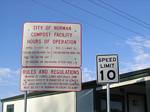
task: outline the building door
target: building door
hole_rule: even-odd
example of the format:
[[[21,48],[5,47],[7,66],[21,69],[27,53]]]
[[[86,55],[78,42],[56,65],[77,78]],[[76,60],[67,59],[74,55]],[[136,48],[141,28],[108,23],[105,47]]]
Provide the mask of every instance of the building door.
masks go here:
[[[145,103],[145,99],[144,95],[128,95],[128,108],[129,112],[146,112]]]
[[[116,100],[111,100],[110,103],[111,112],[123,112],[123,106],[122,101]],[[106,106],[107,108],[106,104],[106,100],[101,99],[101,105],[100,106],[101,110],[100,108],[101,111],[99,112],[107,112],[107,110]]]
[[[124,103],[123,103],[124,101],[124,97],[123,96],[115,95],[111,95],[110,100],[110,102],[111,112],[124,112]],[[95,101],[96,99],[96,112],[107,112],[106,96],[106,95],[107,94],[97,94]]]

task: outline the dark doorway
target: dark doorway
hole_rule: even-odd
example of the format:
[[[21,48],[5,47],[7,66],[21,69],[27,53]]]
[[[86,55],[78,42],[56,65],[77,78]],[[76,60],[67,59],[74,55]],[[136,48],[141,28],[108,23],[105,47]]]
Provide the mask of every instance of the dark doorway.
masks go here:
[[[111,94],[110,99],[111,101],[110,102],[111,112],[124,112],[124,97],[120,95]],[[96,93],[95,99],[96,103],[95,101],[96,107],[95,105],[96,109],[96,112],[107,112],[107,108],[106,95],[105,93]]]

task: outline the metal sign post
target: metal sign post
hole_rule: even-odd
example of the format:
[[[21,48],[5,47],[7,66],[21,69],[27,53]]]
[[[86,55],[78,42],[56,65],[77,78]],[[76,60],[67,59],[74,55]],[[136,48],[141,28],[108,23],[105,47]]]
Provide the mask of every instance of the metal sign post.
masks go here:
[[[107,83],[107,112],[110,112],[110,85],[111,84]]]
[[[104,85],[104,83],[108,85],[106,85],[107,89],[107,112],[110,112],[111,111],[110,106],[110,83],[120,82],[119,81],[119,68],[118,59],[118,55],[116,54],[110,54],[108,55],[97,55],[96,59],[97,67],[97,82],[98,84],[103,83]]]
[[[25,91],[24,96],[24,112],[27,112],[27,91]]]
[[[32,23],[25,23],[24,25],[23,34],[22,49],[21,80],[21,91],[25,91],[24,96],[24,112],[27,112],[27,91],[79,91],[83,88],[81,88],[82,80],[82,73],[81,69],[82,63],[82,30],[81,25],[76,23],[52,23],[40,22],[36,23],[34,22]]]

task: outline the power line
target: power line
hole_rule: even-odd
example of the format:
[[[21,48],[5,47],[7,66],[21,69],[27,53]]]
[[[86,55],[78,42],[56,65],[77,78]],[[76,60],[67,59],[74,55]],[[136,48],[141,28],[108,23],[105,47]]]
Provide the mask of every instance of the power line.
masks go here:
[[[62,14],[62,12],[58,12],[59,11],[54,8],[48,6],[43,3],[38,1],[39,0],[31,0],[32,2],[43,7],[47,9],[49,9],[49,11],[57,12],[57,13]],[[66,16],[65,13],[64,16]]]
[[[146,26],[140,22],[135,21],[135,20],[130,18],[130,17],[123,14],[124,13],[117,12],[115,9],[115,11],[107,7],[95,2],[96,1],[87,0],[90,2],[95,5],[99,7],[100,6],[102,8],[112,12],[115,13],[115,14],[120,16],[138,25],[143,27],[144,28],[149,29],[150,31],[150,27]]]
[[[54,8],[50,7],[47,5],[46,5],[43,3],[36,0],[30,0],[34,3],[36,3],[36,4],[41,6],[49,10],[50,11],[56,12],[67,17],[81,21],[80,19],[74,16],[70,15],[67,14]],[[108,30],[102,28],[92,24],[84,20],[85,24],[89,25],[90,26],[94,26],[92,27],[98,30],[102,31],[108,34],[112,35],[116,37],[125,38],[121,36]]]
[[[126,27],[120,24],[114,22],[102,16],[96,14],[85,9],[75,5],[71,3],[64,0],[62,0],[63,2],[77,9],[87,13],[98,18],[103,20],[114,25],[119,27],[127,31],[140,35],[144,37],[146,36],[142,34],[133,30]]]
[[[98,0],[98,1],[111,8],[129,17],[135,20],[136,21],[137,21],[144,24],[145,25],[150,26],[150,24],[132,15],[127,13],[127,12],[121,10],[107,3],[102,0]]]

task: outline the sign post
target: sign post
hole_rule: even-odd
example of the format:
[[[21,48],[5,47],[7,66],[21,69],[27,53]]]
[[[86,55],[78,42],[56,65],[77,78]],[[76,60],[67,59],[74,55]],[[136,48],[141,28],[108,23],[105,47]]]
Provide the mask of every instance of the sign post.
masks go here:
[[[110,85],[111,84],[107,83],[107,112],[110,112]]]
[[[82,58],[81,60],[82,54],[82,44],[81,46],[82,41],[81,26],[80,24],[72,23],[44,23],[40,22],[38,23],[26,23],[24,24],[23,35],[22,56],[21,83],[21,91],[25,91],[24,98],[24,112],[28,111],[27,110],[27,92],[30,91],[80,91],[81,89],[81,77],[82,71],[81,73]]]
[[[27,91],[25,91],[24,96],[24,112],[27,112]]]
[[[118,55],[116,54],[111,54],[107,55],[97,55],[96,59],[97,67],[97,83],[99,84],[101,83],[106,84],[107,90],[107,112],[110,112],[111,108],[110,107],[110,83],[120,82],[119,81],[119,70],[118,59]]]

